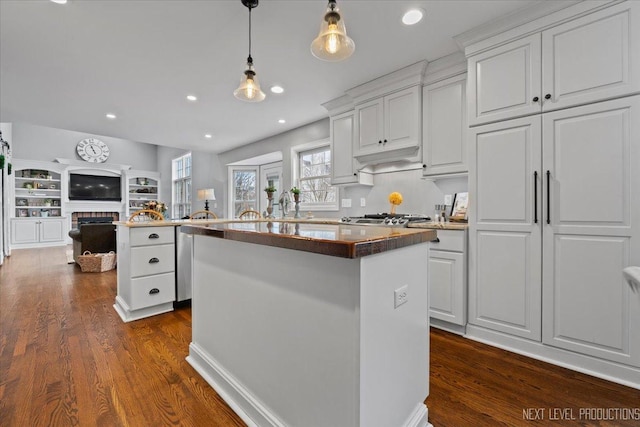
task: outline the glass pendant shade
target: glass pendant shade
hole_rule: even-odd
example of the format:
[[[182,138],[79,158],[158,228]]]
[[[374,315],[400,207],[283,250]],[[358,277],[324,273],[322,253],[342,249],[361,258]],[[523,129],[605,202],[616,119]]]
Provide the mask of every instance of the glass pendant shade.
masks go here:
[[[248,61],[247,67],[241,80],[239,87],[234,91],[234,95],[237,99],[249,102],[259,102],[265,99],[266,95],[261,89],[254,69],[252,63]]]
[[[347,36],[344,22],[334,1],[330,1],[322,23],[318,37],[311,43],[311,51],[313,55],[319,59],[327,61],[341,61],[351,56],[355,49],[355,44],[353,40]]]

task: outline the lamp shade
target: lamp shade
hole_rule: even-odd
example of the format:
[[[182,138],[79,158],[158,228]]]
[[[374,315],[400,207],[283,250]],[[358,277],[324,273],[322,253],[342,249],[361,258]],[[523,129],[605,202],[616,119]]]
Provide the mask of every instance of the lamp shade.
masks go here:
[[[347,36],[344,21],[339,12],[335,0],[330,0],[327,10],[322,22],[318,37],[311,43],[311,51],[313,55],[319,59],[327,61],[341,61],[351,56],[355,49],[355,44],[353,40]]]
[[[198,189],[197,192],[197,199],[200,201],[205,200],[216,200],[215,195],[214,188],[209,188],[211,189]]]

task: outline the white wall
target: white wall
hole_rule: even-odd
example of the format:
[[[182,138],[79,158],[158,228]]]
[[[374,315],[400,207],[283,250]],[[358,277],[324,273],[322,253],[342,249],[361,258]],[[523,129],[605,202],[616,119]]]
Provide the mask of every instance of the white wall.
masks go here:
[[[196,195],[198,189],[207,188],[214,188],[217,201],[208,203],[210,210],[220,217],[224,216],[223,202],[226,198],[226,168],[219,164],[218,156],[214,154],[204,152],[192,151],[192,211],[204,209],[204,201],[198,201]],[[187,154],[189,150],[159,146],[157,159],[158,165],[158,170],[161,174],[161,192],[159,199],[168,204],[168,212],[171,213],[172,188],[171,190],[172,178],[172,160]]]
[[[110,157],[104,164],[132,165],[132,169],[153,171],[157,171],[157,145],[143,143],[99,135],[21,123],[12,123],[12,149],[13,157],[17,159],[47,161],[51,162],[58,158],[81,160],[76,151],[77,142],[85,138],[96,138],[105,142],[110,147]]]

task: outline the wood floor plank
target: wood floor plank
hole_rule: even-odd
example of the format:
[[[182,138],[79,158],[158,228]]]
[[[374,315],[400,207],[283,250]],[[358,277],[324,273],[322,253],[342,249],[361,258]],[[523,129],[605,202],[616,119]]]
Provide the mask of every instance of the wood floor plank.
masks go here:
[[[245,425],[223,400],[186,361],[191,335],[191,310],[187,306],[162,315],[127,323],[122,322],[112,306],[116,295],[116,271],[83,274],[77,266],[66,264],[65,247],[40,249],[16,250],[0,269],[0,427],[47,426],[153,427],[160,426],[236,427]],[[548,410],[555,408],[570,408],[576,416],[579,408],[592,407],[617,408],[640,408],[640,391],[534,360],[434,329],[431,333],[430,395],[427,400],[430,421],[435,427],[498,426],[640,426],[640,420],[592,421],[577,420],[569,421],[550,420]],[[544,408],[545,420],[523,420],[525,408]]]

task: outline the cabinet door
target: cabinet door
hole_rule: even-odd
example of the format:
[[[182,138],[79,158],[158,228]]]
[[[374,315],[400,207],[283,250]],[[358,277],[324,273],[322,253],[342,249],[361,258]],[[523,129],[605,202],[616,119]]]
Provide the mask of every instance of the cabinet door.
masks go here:
[[[429,289],[430,317],[463,326],[466,324],[466,295],[464,291],[464,255],[461,253],[430,250],[429,255]]]
[[[366,154],[377,151],[382,149],[382,142],[384,133],[383,110],[384,105],[382,97],[359,105],[355,108],[357,123],[357,143],[355,147],[356,154]]]
[[[466,172],[468,171],[467,160],[467,149],[466,90],[466,75],[461,75],[423,88],[423,164],[427,166],[423,171],[425,175],[431,175]]]
[[[543,281],[544,308],[543,341],[547,344],[634,366],[640,366],[640,293],[631,291],[620,272],[627,266],[640,264],[640,170],[637,163],[640,158],[640,95],[544,114],[544,138],[543,153],[545,177],[544,189],[551,191],[543,198],[545,203]]]
[[[541,34],[535,34],[530,36],[504,45],[469,58],[468,63],[468,121],[470,126],[536,113],[541,110]]]
[[[34,219],[35,220],[11,220],[11,240],[12,244],[35,243],[39,242],[39,221]]]
[[[330,118],[330,125],[331,155],[332,158],[331,184],[341,184],[354,182],[358,179],[354,174],[354,163],[353,154],[354,134],[355,130],[354,123],[354,112],[352,111]]]
[[[640,6],[631,1],[597,12],[542,32],[543,95],[543,110],[547,111],[609,98],[617,97],[640,90]],[[546,96],[551,96],[547,101]]]
[[[470,197],[469,272],[469,323],[539,341],[541,337],[541,251],[540,210],[540,180],[536,182],[534,173],[538,174],[541,161],[541,119],[539,115],[470,129]]]
[[[62,241],[64,238],[64,220],[60,219],[53,219],[49,220],[40,220],[40,242],[49,242]]]
[[[384,130],[383,148],[386,150],[392,150],[401,148],[419,146],[421,139],[421,90],[420,85],[385,96],[384,99]]]

